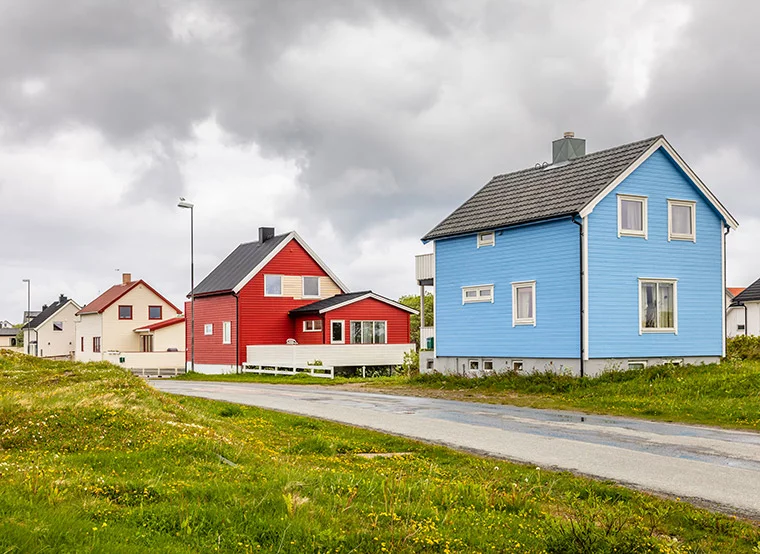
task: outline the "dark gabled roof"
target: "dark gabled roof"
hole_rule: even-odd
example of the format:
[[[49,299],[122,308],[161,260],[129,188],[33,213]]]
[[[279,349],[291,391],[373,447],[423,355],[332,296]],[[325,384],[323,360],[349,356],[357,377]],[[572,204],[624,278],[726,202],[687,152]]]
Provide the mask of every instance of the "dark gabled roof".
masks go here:
[[[305,315],[318,313],[322,310],[365,296],[372,294],[371,291],[361,291],[345,294],[340,294],[299,307],[290,311],[289,314],[296,315]]]
[[[588,154],[565,163],[523,170],[496,176],[468,200],[423,237],[423,241],[553,218],[577,213],[601,192],[662,136],[658,136]]]
[[[760,301],[760,279],[758,279],[739,294],[734,297],[733,300],[732,305],[740,302],[755,301]]]
[[[325,299],[294,309],[289,312],[290,315],[307,315],[323,313],[340,306],[365,299],[373,299],[390,305],[413,314],[418,314],[418,311],[386,297],[377,294],[369,290],[364,291],[341,294]]]
[[[252,242],[241,244],[230,254],[197,285],[193,291],[196,296],[215,293],[230,292],[282,242],[292,234],[286,233],[274,237],[263,242]]]
[[[44,323],[54,314],[70,300],[64,297],[53,303],[43,310],[34,318],[22,328],[30,328],[34,329]]]

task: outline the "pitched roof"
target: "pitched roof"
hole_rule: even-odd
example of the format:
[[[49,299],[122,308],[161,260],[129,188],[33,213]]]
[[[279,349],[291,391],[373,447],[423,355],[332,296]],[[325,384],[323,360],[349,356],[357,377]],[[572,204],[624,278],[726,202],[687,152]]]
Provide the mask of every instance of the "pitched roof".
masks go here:
[[[256,267],[284,241],[291,235],[286,233],[274,237],[262,243],[258,242],[250,242],[241,244],[234,250],[196,286],[193,292],[196,296],[213,293],[230,292]]]
[[[39,314],[22,328],[29,328],[34,329],[45,323],[50,318],[69,302],[72,302],[77,309],[80,306],[73,301],[63,296],[61,298],[44,309]]]
[[[111,287],[77,312],[78,315],[101,313],[110,306],[134,288],[141,284],[147,288],[176,311],[177,314],[182,314],[181,310],[175,306],[168,300],[142,279],[125,284],[118,284]]]
[[[760,301],[760,278],[750,285],[740,293],[733,298],[732,304],[735,304],[739,302],[756,301]]]
[[[493,177],[488,183],[423,237],[423,241],[455,235],[502,227],[574,214],[578,212],[661,137],[658,136],[577,157],[566,163],[526,169]]]
[[[418,313],[416,310],[368,290],[356,292],[336,295],[326,299],[320,300],[292,310],[288,313],[292,315],[302,315],[319,314],[356,302],[369,298],[377,300],[414,314]]]
[[[18,334],[19,330],[18,328],[12,328],[14,327],[9,328],[3,327],[4,328],[0,328],[0,336],[15,336]]]
[[[746,289],[743,287],[728,287],[727,290],[731,296],[732,298],[736,296]]]
[[[292,240],[296,241],[312,258],[338,286],[342,290],[347,291],[348,289],[319,257],[294,230],[289,233],[278,235],[262,243],[258,242],[251,242],[241,244],[195,287],[193,292],[196,296],[213,294],[236,293],[272,259],[280,251]]]
[[[673,148],[663,135],[588,154],[569,161],[551,165],[531,168],[495,177],[474,195],[423,237],[423,241],[578,214],[585,218],[599,202],[654,152],[662,148],[721,216],[730,228],[736,228],[739,224]]]
[[[166,327],[185,322],[185,317],[181,316],[161,321],[148,325],[136,328],[132,331],[137,332],[149,332],[157,330]]]

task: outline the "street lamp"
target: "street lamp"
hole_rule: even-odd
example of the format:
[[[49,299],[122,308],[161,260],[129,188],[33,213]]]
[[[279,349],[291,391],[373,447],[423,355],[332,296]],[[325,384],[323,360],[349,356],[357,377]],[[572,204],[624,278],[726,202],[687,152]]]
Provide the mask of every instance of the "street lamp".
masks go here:
[[[28,327],[28,331],[25,337],[25,343],[27,354],[30,354],[30,344],[29,344],[31,336],[31,325],[30,327],[31,319],[30,285],[30,279],[22,279],[22,283],[23,282],[27,284],[27,294],[28,306],[25,323]]]
[[[193,218],[194,210],[194,205],[191,203],[186,201],[185,198],[180,197],[180,202],[176,205],[180,208],[190,209],[190,240],[191,278],[191,290],[190,294],[191,298],[191,371],[194,372],[195,366],[194,348],[195,340],[194,311],[194,232],[193,234],[194,224]]]

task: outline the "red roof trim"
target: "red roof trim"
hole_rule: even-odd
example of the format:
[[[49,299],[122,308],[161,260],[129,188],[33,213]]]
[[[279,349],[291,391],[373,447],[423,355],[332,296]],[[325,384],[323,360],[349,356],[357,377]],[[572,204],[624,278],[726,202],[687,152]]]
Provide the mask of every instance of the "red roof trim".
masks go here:
[[[733,298],[739,294],[745,290],[745,287],[728,287],[727,289]]]
[[[133,330],[134,332],[147,331],[152,331],[177,324],[185,322],[185,317],[177,317],[174,318],[158,322],[150,325],[137,328]]]
[[[125,285],[121,284],[113,286],[82,308],[77,314],[78,315],[97,313],[101,313],[138,285],[142,284],[162,300],[175,310],[178,315],[183,313],[177,307],[158,292],[145,281],[141,279]]]

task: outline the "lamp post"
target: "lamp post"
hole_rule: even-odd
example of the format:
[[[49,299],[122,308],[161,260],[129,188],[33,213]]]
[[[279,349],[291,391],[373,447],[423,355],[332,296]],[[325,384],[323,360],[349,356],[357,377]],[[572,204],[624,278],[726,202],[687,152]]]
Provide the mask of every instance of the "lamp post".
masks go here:
[[[22,283],[23,282],[27,284],[27,308],[26,321],[24,322],[28,328],[25,338],[25,343],[27,354],[30,354],[30,347],[31,329],[30,325],[31,321],[30,314],[31,316],[30,288],[30,279],[22,279]]]
[[[180,208],[190,209],[190,240],[191,278],[191,290],[190,294],[191,298],[191,371],[194,372],[195,366],[194,348],[195,340],[194,309],[194,205],[180,196],[180,202],[176,205]]]

